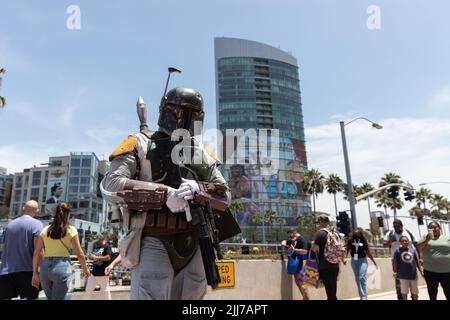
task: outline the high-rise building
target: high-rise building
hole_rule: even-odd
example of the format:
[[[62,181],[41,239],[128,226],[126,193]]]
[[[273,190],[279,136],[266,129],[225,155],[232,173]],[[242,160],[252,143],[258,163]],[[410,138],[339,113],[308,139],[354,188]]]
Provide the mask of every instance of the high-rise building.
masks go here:
[[[290,54],[274,47],[254,41],[232,38],[215,38],[215,57],[216,97],[217,107],[216,111],[217,125],[223,135],[227,134],[227,129],[241,129],[250,133],[234,140],[242,142],[234,146],[233,150],[227,149],[225,141],[220,149],[224,163],[221,167],[224,175],[230,184],[233,202],[241,204],[236,207],[238,221],[243,231],[243,237],[250,241],[271,242],[285,236],[286,229],[298,225],[295,217],[308,214],[310,210],[309,200],[302,191],[300,185],[304,172],[307,168],[302,108],[300,93],[298,66],[296,58]],[[261,133],[264,129],[272,132],[267,140],[267,148],[277,151],[265,153],[260,150]],[[236,154],[242,154],[244,161],[234,163],[229,156],[234,150]],[[251,140],[258,141],[258,148],[251,144]],[[268,164],[273,164],[268,171]],[[273,166],[276,159],[277,167]]]
[[[7,174],[7,172],[6,168],[0,167],[0,219],[5,218],[7,218],[9,214],[9,209],[11,197],[13,179],[13,175],[11,174]]]
[[[76,219],[75,227],[82,229],[88,229],[93,232],[101,232],[101,224],[107,212],[107,207],[104,203],[98,185],[108,169],[107,161],[99,160],[95,153],[89,152],[85,153],[73,152],[68,156],[50,157],[48,163],[41,163],[45,166],[29,168],[19,173],[14,174],[10,212],[11,219],[18,216],[23,206],[27,200],[36,200],[39,204],[40,212],[37,216],[47,221],[53,213],[57,203],[62,202],[68,202],[72,207],[72,217]]]

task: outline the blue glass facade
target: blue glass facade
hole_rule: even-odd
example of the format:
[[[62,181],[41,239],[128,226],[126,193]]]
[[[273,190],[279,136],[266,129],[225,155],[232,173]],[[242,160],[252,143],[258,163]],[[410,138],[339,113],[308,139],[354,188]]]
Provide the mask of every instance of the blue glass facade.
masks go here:
[[[236,215],[243,231],[243,237],[252,242],[274,242],[286,236],[286,229],[297,225],[295,217],[307,214],[310,210],[309,200],[302,192],[300,186],[303,172],[307,169],[307,165],[298,71],[296,64],[272,58],[268,54],[256,55],[244,54],[240,56],[228,49],[230,55],[219,53],[218,44],[222,39],[217,37],[216,41],[217,121],[219,129],[225,135],[227,129],[278,129],[279,140],[276,146],[273,142],[269,146],[278,153],[279,165],[276,169],[265,170],[265,164],[272,160],[270,154],[264,158],[258,150],[244,144],[238,145],[237,150],[246,156],[245,161],[234,165],[229,158],[230,150],[222,149],[224,162],[222,171],[230,186],[234,203],[239,203]],[[264,51],[266,45],[251,42],[249,46],[260,46]],[[244,48],[247,44],[248,40],[242,40]],[[247,140],[256,139],[250,136]],[[242,44],[238,49],[242,52]]]

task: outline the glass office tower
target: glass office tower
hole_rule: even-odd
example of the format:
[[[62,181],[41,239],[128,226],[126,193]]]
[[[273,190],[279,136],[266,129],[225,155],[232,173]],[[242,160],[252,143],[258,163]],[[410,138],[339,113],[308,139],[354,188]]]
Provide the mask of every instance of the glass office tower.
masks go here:
[[[309,200],[300,188],[300,182],[307,167],[307,163],[297,60],[292,55],[274,47],[253,41],[231,38],[215,38],[215,64],[217,109],[216,110],[217,126],[225,137],[227,129],[240,129],[245,130],[256,129],[243,138],[237,138],[234,142],[241,141],[230,150],[224,141],[218,141],[223,163],[221,169],[231,188],[236,216],[243,231],[242,235],[249,242],[274,242],[286,236],[286,229],[297,226],[296,217],[308,214],[310,207]],[[264,129],[269,130],[278,129],[278,141],[270,138],[266,140],[273,151],[265,155],[259,149],[255,149],[249,141],[255,140]],[[233,152],[244,155],[244,161],[233,161],[229,155]],[[276,168],[267,169],[267,165],[274,161],[274,156],[278,156],[278,164]]]

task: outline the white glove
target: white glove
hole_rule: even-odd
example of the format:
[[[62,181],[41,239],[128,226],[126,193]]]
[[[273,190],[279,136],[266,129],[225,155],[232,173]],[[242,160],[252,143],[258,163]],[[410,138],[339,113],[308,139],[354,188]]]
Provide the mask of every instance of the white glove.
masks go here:
[[[198,183],[194,180],[190,180],[182,178],[182,183],[176,192],[176,195],[180,198],[185,200],[189,200],[194,199],[195,195],[200,189]]]
[[[185,208],[189,206],[186,200],[182,198],[177,196],[176,191],[178,190],[171,188],[168,190],[168,194],[166,204],[170,211],[174,213],[185,211]]]

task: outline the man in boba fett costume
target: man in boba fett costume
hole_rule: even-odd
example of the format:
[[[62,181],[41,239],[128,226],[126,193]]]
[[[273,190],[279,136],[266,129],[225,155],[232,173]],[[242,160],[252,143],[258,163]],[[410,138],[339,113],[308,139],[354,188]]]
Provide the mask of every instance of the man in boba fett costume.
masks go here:
[[[211,151],[200,145],[193,137],[194,123],[203,120],[203,98],[196,90],[178,87],[169,91],[163,96],[159,109],[158,131],[147,130],[145,105],[141,97],[137,104],[141,127],[140,132],[129,136],[110,156],[111,165],[110,170],[102,183],[102,191],[108,202],[121,205],[122,222],[127,235],[119,246],[124,264],[132,269],[131,280],[131,299],[146,300],[188,299],[197,300],[205,296],[207,283],[215,289],[220,281],[215,263],[214,247],[221,259],[218,242],[240,232],[234,221],[230,223],[228,206],[231,198],[228,186],[218,168],[219,161]],[[185,148],[180,152],[173,152],[175,147],[182,140],[170,138],[177,129],[183,129],[190,134],[187,153]],[[173,153],[181,155],[181,159],[191,159],[196,157],[197,161],[173,161]],[[219,229],[225,230],[221,235]]]

